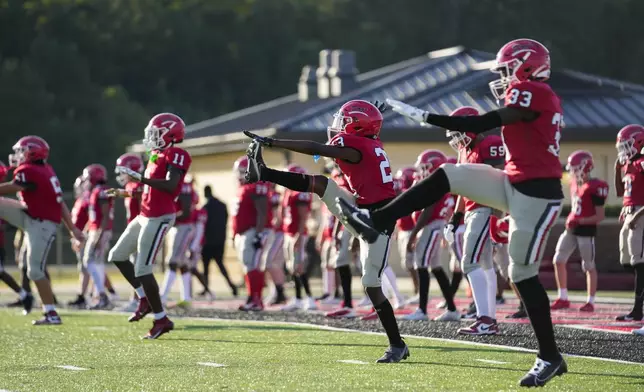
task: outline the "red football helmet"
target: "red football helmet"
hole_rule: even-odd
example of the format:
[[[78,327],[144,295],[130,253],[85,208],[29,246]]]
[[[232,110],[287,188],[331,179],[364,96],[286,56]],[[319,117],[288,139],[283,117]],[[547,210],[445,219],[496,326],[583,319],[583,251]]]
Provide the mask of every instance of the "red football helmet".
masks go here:
[[[411,187],[413,183],[415,174],[416,172],[416,168],[412,166],[408,166],[402,168],[397,171],[394,178],[396,180],[393,184],[401,189],[398,190],[405,190]]]
[[[475,133],[446,130],[446,137],[450,139],[449,144],[457,153],[461,150],[467,148],[470,144],[477,136]],[[473,107],[468,106],[464,106],[457,109],[452,112],[449,116],[476,116],[480,115],[479,110]]]
[[[306,174],[307,173],[305,169],[302,167],[296,164],[291,164],[287,166],[286,171],[294,173]]]
[[[4,162],[0,161],[0,181],[4,181],[8,173],[10,168],[7,165],[6,166]]]
[[[419,179],[425,178],[429,176],[435,171],[444,163],[447,161],[447,158],[440,150],[429,149],[422,152],[418,157],[415,165],[417,172],[416,172]]]
[[[582,183],[586,181],[590,178],[590,174],[594,167],[592,154],[588,151],[582,150],[577,150],[572,153],[568,158],[568,162],[566,168],[575,179],[578,183]]]
[[[333,124],[327,128],[329,141],[332,139],[335,133],[344,133],[362,136],[373,137],[378,137],[382,126],[383,118],[378,108],[368,101],[358,100],[351,100],[343,105],[334,116]]]
[[[107,170],[103,165],[99,164],[91,164],[84,169],[82,174],[82,178],[84,182],[88,183],[90,186],[94,186],[100,183],[106,183],[108,179]]]
[[[618,159],[621,164],[626,164],[628,160],[637,154],[641,153],[642,148],[644,148],[644,127],[636,124],[632,124],[624,127],[618,132],[616,146],[618,154]]]
[[[491,69],[491,71],[500,75],[500,79],[494,81],[489,83],[491,91],[498,101],[504,99],[506,91],[510,83],[518,81],[533,80],[544,81],[550,79],[550,57],[548,49],[542,44],[534,40],[528,39],[518,39],[509,42],[502,47],[497,54],[496,63]]]
[[[49,146],[45,140],[37,136],[26,136],[18,140],[19,141],[12,147],[14,154],[9,154],[9,165],[12,167],[16,167],[24,163],[32,162],[42,160],[44,161],[48,159],[50,150]]]
[[[178,116],[171,113],[161,113],[161,114],[154,115],[145,129],[145,136],[142,143],[150,150],[163,149],[168,147],[176,143],[180,143],[183,141],[185,134],[185,122]]]
[[[143,171],[144,165],[142,158],[137,154],[131,153],[127,153],[122,155],[118,158],[116,162],[116,166],[121,166],[126,167],[132,170],[140,173]],[[116,179],[118,183],[123,186],[128,183],[129,179],[127,175],[120,173],[116,170],[115,171],[117,175]]]
[[[246,182],[245,178],[245,174],[249,166],[249,161],[248,157],[244,155],[244,156],[239,157],[234,163],[233,169],[235,173],[236,177],[239,182],[239,183],[243,184]]]

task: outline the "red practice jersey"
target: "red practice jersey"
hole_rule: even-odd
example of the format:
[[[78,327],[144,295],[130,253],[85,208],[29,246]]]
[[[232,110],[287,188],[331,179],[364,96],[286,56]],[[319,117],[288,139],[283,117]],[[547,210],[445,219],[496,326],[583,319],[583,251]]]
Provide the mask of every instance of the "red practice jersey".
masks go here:
[[[281,219],[276,219],[274,214],[279,212],[279,207],[281,204],[281,195],[278,191],[271,190],[268,195],[269,199],[269,208],[267,214],[267,225],[275,231],[282,231]]]
[[[473,148],[460,150],[459,162],[464,163],[476,163],[480,164],[489,163],[493,163],[493,161],[501,161],[505,160],[505,149],[502,138],[497,135],[488,135],[475,144]],[[481,207],[481,205],[469,199],[464,198],[465,206],[465,212]]]
[[[50,221],[59,224],[62,219],[62,209],[63,193],[58,179],[52,167],[48,164],[23,163],[14,170],[13,182],[17,184],[25,184],[25,190],[18,192],[18,196],[21,202],[25,205],[27,214],[32,218]]]
[[[105,185],[97,185],[91,192],[89,203],[89,215],[88,230],[91,231],[99,230],[101,227],[101,223],[103,219],[102,207],[103,203],[108,203],[108,223],[104,230],[111,230],[113,227],[114,214],[113,205],[113,198],[109,197],[107,193],[109,187]]]
[[[349,163],[342,160],[335,160],[348,182],[350,189],[357,197],[357,204],[361,206],[367,206],[394,198],[396,194],[394,187],[394,181],[389,161],[382,143],[379,139],[375,139],[343,133],[339,133],[329,143],[333,145],[348,147],[358,150],[361,154],[362,158],[360,162],[356,164]]]
[[[71,212],[71,218],[73,223],[79,230],[83,231],[89,219],[89,206],[90,192],[84,192],[76,199]]]
[[[594,216],[596,212],[596,206],[603,206],[608,195],[609,186],[605,181],[598,179],[591,179],[580,186],[574,181],[570,184],[572,207],[568,217],[569,220]]]
[[[284,195],[282,207],[283,207],[283,215],[284,213],[282,228],[285,233],[293,235],[299,233],[299,224],[302,217],[300,214],[298,207],[302,206],[306,207],[306,218],[310,212],[312,200],[312,194],[307,192],[300,192],[289,190],[287,190]],[[307,234],[306,223],[301,233]]]
[[[432,208],[432,213],[427,223],[427,225],[437,220],[447,220],[453,211],[455,203],[454,200],[454,196],[450,194],[445,194],[443,198],[436,203]],[[423,210],[419,211],[416,211],[412,214],[414,223],[417,223]]]
[[[134,181],[129,181],[125,186],[125,190],[129,192],[132,196],[124,199],[124,203],[126,210],[126,216],[128,225],[134,218],[140,214],[141,208],[141,203],[139,199],[134,195],[141,195],[144,189],[144,185],[138,182]]]
[[[644,206],[644,158],[641,158],[632,162],[630,161],[622,167],[622,181],[624,185],[623,206]]]
[[[255,207],[255,200],[258,198],[265,198],[268,207],[268,199],[267,197],[269,189],[268,184],[261,182],[256,183],[239,185],[237,196],[235,203],[232,209],[232,228],[234,234],[241,234],[252,228],[256,228],[257,218],[257,211]]]
[[[531,122],[520,122],[503,126],[502,135],[505,147],[506,159],[505,170],[511,183],[516,183],[534,179],[547,178],[559,179],[562,175],[562,166],[559,159],[561,133],[560,129],[563,119],[560,99],[547,83],[533,81],[512,82],[505,95],[505,106],[532,110],[540,113],[539,117]]]
[[[144,185],[141,207],[141,215],[147,217],[158,217],[176,213],[175,203],[184,182],[184,178],[190,167],[191,163],[191,158],[190,154],[181,148],[174,147],[170,147],[164,150],[157,150],[153,151],[152,159],[150,159],[145,171],[145,177],[153,179],[166,179],[171,166],[183,171],[179,184],[172,194]]]
[[[185,224],[194,223],[194,218],[196,217],[193,212],[195,211],[195,199],[197,196],[192,184],[187,183],[183,183],[181,187],[180,193],[178,198],[176,199],[175,206],[177,214],[182,210],[182,204],[181,202],[182,198],[190,198],[191,202],[190,212],[185,216],[177,216],[176,224]]]

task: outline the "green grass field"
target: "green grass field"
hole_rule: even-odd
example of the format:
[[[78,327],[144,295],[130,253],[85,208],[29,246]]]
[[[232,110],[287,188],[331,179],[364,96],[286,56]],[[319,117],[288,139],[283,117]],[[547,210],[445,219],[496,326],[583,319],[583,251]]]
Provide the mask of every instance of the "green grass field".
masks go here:
[[[400,364],[374,364],[374,360],[382,354],[386,344],[385,336],[324,330],[319,328],[286,324],[230,322],[187,319],[175,319],[176,330],[155,341],[140,340],[151,320],[136,324],[128,324],[123,315],[85,312],[63,312],[64,325],[57,327],[33,327],[29,325],[31,318],[0,308],[0,391],[198,391],[217,390],[240,391],[381,391],[501,391],[517,390],[517,381],[533,363],[534,354],[489,347],[413,338],[407,338],[412,357]],[[551,382],[545,389],[563,391],[641,391],[644,384],[644,366],[577,358],[568,358],[570,373]],[[73,366],[84,370],[68,370],[59,366]],[[344,363],[340,360],[361,361],[356,363]]]

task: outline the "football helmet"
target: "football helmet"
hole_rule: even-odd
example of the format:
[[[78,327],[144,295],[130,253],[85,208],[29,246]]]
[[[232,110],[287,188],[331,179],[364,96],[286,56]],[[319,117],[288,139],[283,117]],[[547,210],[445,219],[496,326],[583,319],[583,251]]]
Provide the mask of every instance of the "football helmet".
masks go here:
[[[244,155],[244,156],[239,157],[234,163],[233,170],[237,179],[238,180],[240,184],[244,184],[246,182],[245,178],[245,174],[249,166],[249,161],[248,157]]]
[[[380,132],[383,120],[382,114],[377,107],[368,101],[360,100],[351,100],[344,104],[334,115],[334,119],[331,126],[327,128],[329,141],[338,133],[343,133],[362,136],[373,137],[378,138]]]
[[[78,198],[85,192],[87,187],[86,183],[83,179],[82,175],[76,178],[73,186],[73,190],[75,198]]]
[[[416,168],[412,166],[408,166],[402,168],[397,171],[394,178],[395,180],[394,185],[399,188],[400,191],[405,190],[411,187],[414,180],[414,176],[416,172]]]
[[[127,153],[122,155],[117,159],[116,164],[117,167],[120,166],[126,167],[132,170],[140,173],[143,171],[144,165],[142,158],[137,154],[131,153]],[[122,173],[115,169],[115,173],[117,174],[116,179],[121,186],[125,186],[129,181],[129,176]]]
[[[617,137],[616,146],[619,161],[622,165],[627,163],[627,161],[637,154],[639,154],[644,146],[644,127],[636,124],[632,124],[624,127],[618,132]]]
[[[447,158],[440,150],[429,149],[424,151],[419,155],[415,164],[416,172],[418,179],[422,179],[428,177],[435,171],[444,163],[447,161]]]
[[[163,113],[153,116],[145,129],[145,136],[143,140],[143,143],[145,147],[151,150],[155,150],[167,148],[173,144],[182,142],[185,135],[185,122],[178,116],[171,113]]]
[[[0,181],[4,181],[5,180],[10,169],[4,162],[0,161]]]
[[[302,167],[296,164],[291,164],[287,166],[286,171],[293,173],[307,174],[305,173],[307,173],[305,169]]]
[[[491,71],[500,75],[500,78],[489,83],[490,90],[497,100],[503,100],[507,89],[512,82],[531,80],[544,81],[550,79],[551,68],[549,51],[545,46],[537,41],[530,39],[516,39],[504,45],[497,54],[495,63]]]
[[[82,180],[91,186],[94,186],[100,183],[106,183],[108,178],[107,171],[103,165],[99,164],[91,164],[84,169],[82,175]]]
[[[475,133],[446,130],[446,137],[450,139],[449,144],[457,153],[461,150],[467,148],[470,144],[477,136]],[[464,106],[457,109],[452,112],[449,116],[476,116],[480,115],[479,110],[473,107],[468,106]]]
[[[17,141],[15,145],[12,147],[14,154],[9,154],[9,163],[10,167],[16,167],[24,163],[28,163],[41,160],[45,161],[48,159],[50,150],[49,146],[45,140],[37,136],[25,136]]]
[[[590,174],[594,167],[592,154],[588,151],[582,150],[577,150],[572,153],[568,158],[566,169],[567,169],[577,182],[579,184],[580,184],[586,181],[590,178]]]

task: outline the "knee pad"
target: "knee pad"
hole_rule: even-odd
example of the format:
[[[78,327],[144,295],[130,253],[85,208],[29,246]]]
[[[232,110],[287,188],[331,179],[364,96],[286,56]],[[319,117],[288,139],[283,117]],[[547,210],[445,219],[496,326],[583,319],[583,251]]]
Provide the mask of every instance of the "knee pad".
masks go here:
[[[35,281],[41,280],[47,277],[46,276],[44,272],[45,271],[29,269],[27,271],[27,276],[30,280]]]

